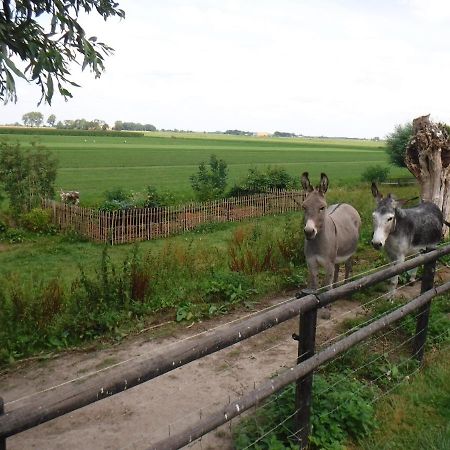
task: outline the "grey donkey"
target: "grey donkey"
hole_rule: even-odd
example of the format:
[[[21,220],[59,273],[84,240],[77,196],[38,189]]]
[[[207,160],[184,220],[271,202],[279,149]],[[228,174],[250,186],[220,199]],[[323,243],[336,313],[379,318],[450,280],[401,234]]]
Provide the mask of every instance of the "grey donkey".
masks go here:
[[[389,193],[385,198],[379,191],[376,183],[372,183],[371,192],[378,203],[373,213],[373,231],[372,246],[379,251],[383,247],[391,261],[403,262],[407,256],[422,250],[435,248],[442,238],[443,224],[450,225],[443,219],[443,215],[439,208],[433,203],[424,201],[412,208],[401,208],[403,201],[397,200]],[[388,297],[392,299],[398,284],[398,276],[393,276],[390,281],[391,286]],[[411,281],[415,280],[417,268],[410,271]]]
[[[361,224],[361,218],[356,209],[350,205],[345,203],[334,204],[328,207],[325,198],[329,183],[328,177],[322,172],[319,186],[314,188],[309,181],[308,172],[303,172],[301,179],[302,187],[308,193],[302,205],[305,217],[305,225],[304,229],[305,239],[305,255],[309,273],[308,288],[314,290],[318,288],[319,265],[325,269],[324,287],[330,287],[331,283],[335,284],[338,280],[339,264],[345,262],[345,278],[349,278],[352,268],[352,262],[351,257],[357,249]]]

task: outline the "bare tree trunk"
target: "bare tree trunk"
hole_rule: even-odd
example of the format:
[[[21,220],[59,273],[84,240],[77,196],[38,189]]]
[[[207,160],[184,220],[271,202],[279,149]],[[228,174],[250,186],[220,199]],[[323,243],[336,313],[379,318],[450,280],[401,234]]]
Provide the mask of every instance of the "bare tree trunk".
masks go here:
[[[450,184],[449,174],[450,172],[450,140],[448,132],[444,125],[431,122],[428,115],[417,118],[413,120],[413,136],[407,146],[406,151],[405,162],[410,172],[416,177],[419,182],[421,191],[421,199],[424,201],[430,201],[436,204],[442,210],[445,221],[450,221],[450,200],[449,196]],[[449,234],[449,227],[444,227],[446,238]]]

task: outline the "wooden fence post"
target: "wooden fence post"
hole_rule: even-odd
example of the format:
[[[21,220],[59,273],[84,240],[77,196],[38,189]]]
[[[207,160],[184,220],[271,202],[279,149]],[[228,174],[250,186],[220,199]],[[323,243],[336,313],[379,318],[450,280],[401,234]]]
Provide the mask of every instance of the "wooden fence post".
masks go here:
[[[417,317],[415,338],[413,345],[413,356],[422,364],[427,333],[431,304],[431,300],[425,304],[418,310],[419,312]],[[434,279],[436,264],[436,260],[434,260],[424,264],[424,268],[421,286],[421,294],[433,288],[434,284]]]
[[[6,450],[6,438],[0,438],[0,450]],[[0,416],[4,414],[4,402],[2,397],[0,397]]]
[[[313,372],[298,379],[296,383],[296,392],[295,403],[296,413],[294,417],[294,432],[298,442],[300,450],[307,448],[310,431],[310,415],[312,396]],[[298,351],[297,364],[301,363],[314,355],[315,349],[315,344],[317,317],[317,309],[316,308],[300,314],[299,323],[299,334],[291,336],[298,341]],[[301,297],[311,294],[311,291],[305,289],[296,296]]]

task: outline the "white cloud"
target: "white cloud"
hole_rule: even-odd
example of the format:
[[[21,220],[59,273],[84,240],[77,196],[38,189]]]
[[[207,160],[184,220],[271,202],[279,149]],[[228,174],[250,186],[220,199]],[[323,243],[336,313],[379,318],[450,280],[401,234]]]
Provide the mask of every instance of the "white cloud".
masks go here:
[[[294,131],[309,134],[361,136],[382,136],[391,131],[395,125],[429,112],[441,120],[450,122],[450,108],[445,94],[450,74],[448,55],[450,31],[440,16],[438,23],[422,12],[429,9],[425,3],[414,1],[405,2],[307,1],[282,0],[224,1],[202,0],[192,1],[163,0],[151,2],[137,1],[124,5],[127,15],[124,21],[114,19],[105,23],[91,16],[87,18],[86,30],[116,49],[115,55],[106,60],[106,73],[96,81],[88,74],[76,75],[83,85],[83,89],[73,89],[74,99],[67,102],[55,98],[54,106],[41,108],[44,114],[55,113],[59,119],[82,117],[103,119],[109,122],[124,120],[154,123],[159,128],[178,128],[200,130],[224,130],[229,128]],[[24,113],[36,109],[37,89],[20,84],[18,105],[5,105],[0,112],[0,122],[12,122],[20,119]]]

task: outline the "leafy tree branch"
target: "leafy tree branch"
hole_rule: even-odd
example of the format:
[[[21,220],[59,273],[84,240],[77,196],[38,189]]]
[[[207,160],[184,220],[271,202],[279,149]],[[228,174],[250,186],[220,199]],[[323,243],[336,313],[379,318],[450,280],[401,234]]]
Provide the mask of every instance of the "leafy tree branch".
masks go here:
[[[17,101],[16,83],[17,77],[34,82],[41,88],[41,97],[39,103],[43,101],[50,104],[56,88],[65,99],[72,97],[69,86],[78,86],[71,78],[69,67],[72,62],[80,63],[83,70],[88,67],[98,78],[104,70],[104,57],[112,53],[113,49],[103,42],[99,42],[95,36],[87,37],[85,31],[78,21],[81,13],[97,13],[105,20],[112,16],[124,18],[125,14],[116,1],[109,0],[4,0],[0,4],[0,99],[6,102],[10,100]],[[19,69],[13,60],[21,59],[25,66],[23,70]]]

